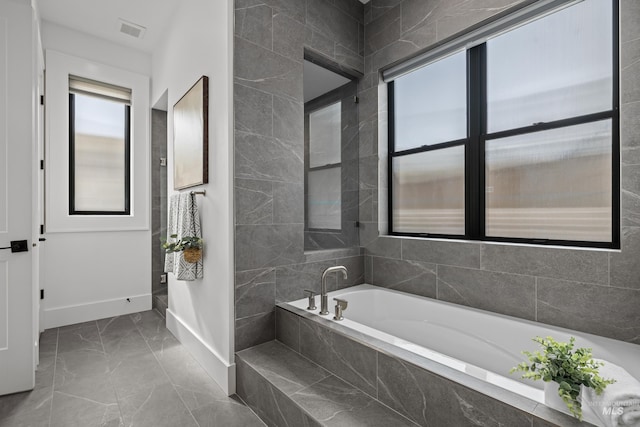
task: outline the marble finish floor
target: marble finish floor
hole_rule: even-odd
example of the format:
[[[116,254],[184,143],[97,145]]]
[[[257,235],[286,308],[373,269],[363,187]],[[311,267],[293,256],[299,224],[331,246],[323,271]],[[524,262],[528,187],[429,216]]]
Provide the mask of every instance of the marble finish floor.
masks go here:
[[[113,427],[130,426],[210,427],[223,426],[261,427],[265,424],[236,396],[228,397],[165,327],[164,319],[155,310],[79,324],[44,331],[40,339],[40,364],[36,373],[36,386],[33,391],[0,397],[0,427],[80,427],[103,426]]]

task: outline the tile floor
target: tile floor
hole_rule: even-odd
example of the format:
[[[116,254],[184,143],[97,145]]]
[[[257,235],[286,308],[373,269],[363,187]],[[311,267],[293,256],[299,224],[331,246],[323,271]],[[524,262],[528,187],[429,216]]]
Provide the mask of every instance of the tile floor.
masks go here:
[[[36,386],[33,391],[0,397],[0,427],[75,427],[106,426],[110,427],[133,426],[173,427],[264,426],[261,420],[235,396],[227,397],[217,385],[165,327],[165,321],[155,310],[140,313],[95,321],[48,330],[41,335],[40,348],[40,364],[36,373]]]

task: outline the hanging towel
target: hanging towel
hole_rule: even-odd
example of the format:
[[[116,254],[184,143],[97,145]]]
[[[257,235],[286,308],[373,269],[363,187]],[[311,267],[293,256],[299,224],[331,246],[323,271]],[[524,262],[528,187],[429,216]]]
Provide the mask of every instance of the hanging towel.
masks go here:
[[[169,214],[167,222],[167,240],[171,240],[171,235],[176,234],[178,239],[188,236],[195,236],[201,238],[201,228],[198,207],[196,201],[195,195],[190,193],[182,193],[171,196]],[[166,254],[164,271],[175,275],[177,280],[192,281],[203,277],[203,271],[202,258],[196,263],[189,263],[184,260],[182,252],[171,253]]]

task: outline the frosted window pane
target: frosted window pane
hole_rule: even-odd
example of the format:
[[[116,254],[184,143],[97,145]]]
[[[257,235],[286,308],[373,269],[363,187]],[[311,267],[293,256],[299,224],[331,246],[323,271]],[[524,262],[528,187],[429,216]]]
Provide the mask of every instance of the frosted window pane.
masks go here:
[[[341,223],[341,167],[309,171],[308,178],[308,227],[314,229],[334,229],[339,230],[342,228]]]
[[[395,80],[394,88],[395,152],[417,147],[462,139],[467,137],[466,96],[466,52],[460,52],[419,69]]]
[[[455,147],[398,157],[393,160],[393,232],[404,232],[463,235],[465,231],[465,220],[464,216],[465,202],[464,169],[464,145]]]
[[[553,130],[495,140],[486,141],[486,236],[610,242],[612,238],[612,180],[611,120],[607,120]]]
[[[75,193],[74,206],[76,211],[124,212],[125,206],[125,104],[99,98],[75,94],[75,141],[74,160],[75,176],[74,189]]]
[[[309,161],[310,167],[325,166],[323,165],[340,163],[341,159],[341,101],[313,112],[309,116]]]
[[[487,41],[487,67],[488,131],[492,132],[528,126],[538,122],[545,122],[603,111],[612,109],[612,14],[610,1],[596,0],[587,0]]]

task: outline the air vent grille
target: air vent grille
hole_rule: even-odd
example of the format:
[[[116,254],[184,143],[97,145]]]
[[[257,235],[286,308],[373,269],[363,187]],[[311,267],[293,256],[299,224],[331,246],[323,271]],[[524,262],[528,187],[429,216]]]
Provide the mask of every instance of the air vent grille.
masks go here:
[[[146,30],[146,28],[140,25],[129,22],[119,18],[119,31],[122,33],[135,38],[142,39]]]

